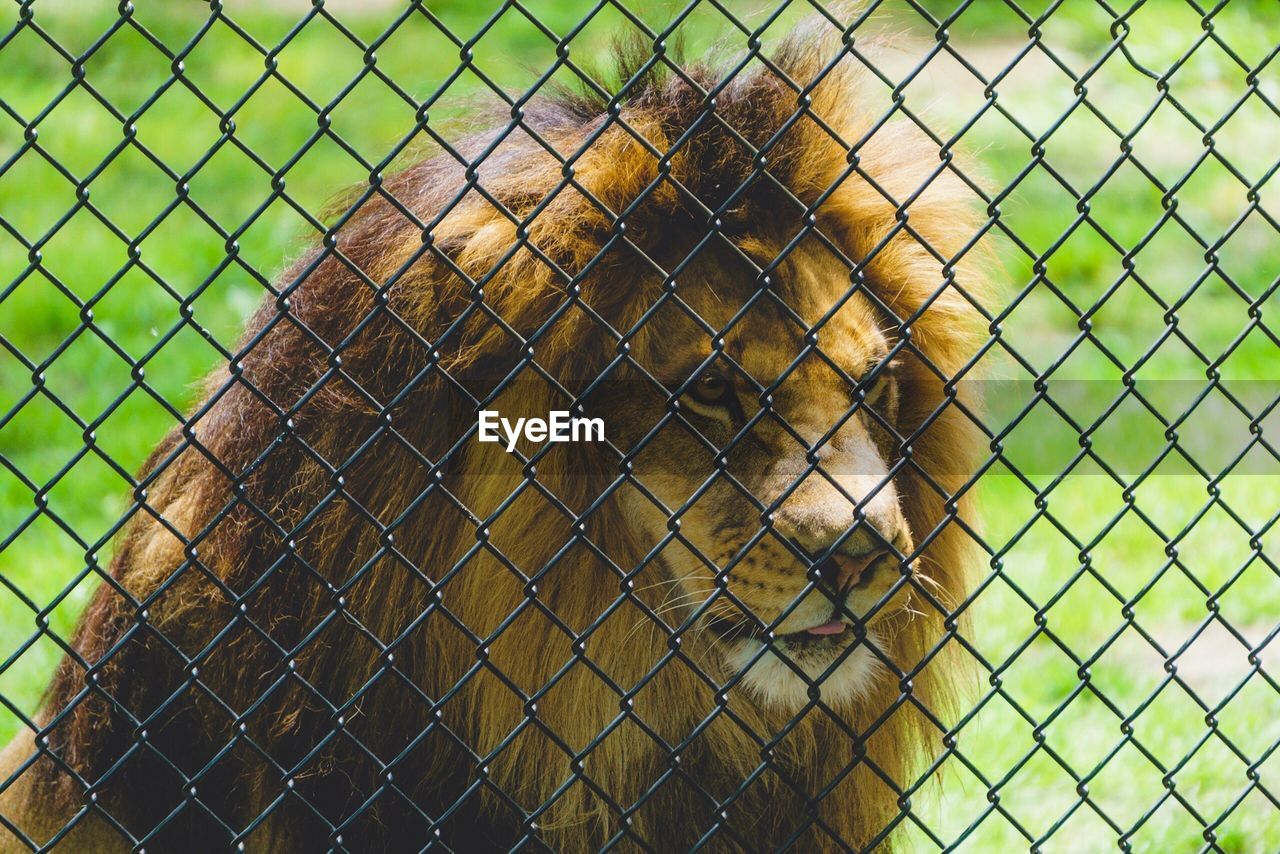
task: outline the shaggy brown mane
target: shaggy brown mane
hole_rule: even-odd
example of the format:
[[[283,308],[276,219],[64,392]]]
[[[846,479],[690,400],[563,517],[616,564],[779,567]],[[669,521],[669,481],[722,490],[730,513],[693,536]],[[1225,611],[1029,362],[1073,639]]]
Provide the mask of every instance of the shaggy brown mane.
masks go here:
[[[891,657],[904,674],[842,720],[815,705],[795,725],[734,695],[718,714],[716,690],[665,628],[633,632],[649,598],[626,580],[648,553],[614,500],[618,462],[605,448],[582,451],[569,468],[548,463],[532,481],[502,448],[462,440],[473,423],[460,418],[532,353],[539,369],[499,398],[503,411],[540,414],[568,402],[551,378],[574,394],[616,361],[644,311],[670,287],[665,274],[708,236],[711,210],[719,212],[718,238],[766,262],[801,226],[802,209],[826,195],[814,222],[851,259],[867,259],[858,281],[909,325],[910,344],[947,378],[971,358],[980,317],[966,299],[982,282],[970,268],[976,229],[969,192],[928,141],[901,118],[882,125],[856,62],[846,58],[807,96],[810,111],[793,121],[799,94],[785,78],[756,64],[720,89],[708,114],[704,92],[720,88],[722,70],[700,66],[638,78],[620,105],[589,95],[534,98],[514,128],[505,114],[455,148],[474,168],[443,151],[403,170],[341,217],[334,235],[296,261],[248,324],[238,357],[213,375],[189,425],[173,430],[144,466],[132,518],[43,707],[38,786],[59,799],[44,833],[75,817],[96,842],[120,838],[113,822],[149,847],[223,848],[249,825],[249,850],[417,850],[436,833],[453,847],[513,843],[532,832],[556,850],[585,851],[618,837],[664,848],[688,847],[706,833],[719,848],[863,845],[903,820],[899,798],[938,747],[957,668],[938,606],[963,601],[970,542],[937,487],[956,489],[972,449],[965,421],[952,408],[933,416],[945,396],[937,376],[922,374],[906,423],[932,421],[912,449],[927,478],[908,468],[899,489],[936,587],[895,634]],[[831,44],[804,33],[770,55],[780,73],[804,85],[835,55]]]

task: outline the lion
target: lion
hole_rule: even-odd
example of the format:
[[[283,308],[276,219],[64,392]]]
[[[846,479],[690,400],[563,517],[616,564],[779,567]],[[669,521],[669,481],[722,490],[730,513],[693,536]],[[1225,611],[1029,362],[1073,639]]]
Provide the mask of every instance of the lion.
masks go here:
[[[0,801],[8,849],[418,850],[432,843],[469,850],[533,845],[572,852],[598,848],[839,849],[891,844],[941,747],[966,671],[958,647],[975,537],[966,483],[979,444],[959,380],[985,340],[980,218],[952,157],[905,117],[873,107],[863,66],[807,29],[747,70],[670,62],[645,49],[619,67],[623,94],[557,92],[518,102],[489,126],[347,196],[324,238],[288,269],[249,322],[234,359],[208,379],[204,398],[143,465],[126,529],[31,727],[4,751]],[[604,442],[477,442],[477,410],[528,418],[559,410],[604,419]]]

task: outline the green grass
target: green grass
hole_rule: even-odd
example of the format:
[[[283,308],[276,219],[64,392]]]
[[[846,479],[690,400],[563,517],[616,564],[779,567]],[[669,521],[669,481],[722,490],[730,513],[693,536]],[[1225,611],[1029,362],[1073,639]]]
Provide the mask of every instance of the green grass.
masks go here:
[[[15,532],[0,554],[0,661],[0,694],[25,714],[33,711],[60,650],[37,626],[66,638],[93,585],[80,575],[110,558],[104,540],[127,505],[128,483],[103,457],[131,472],[197,394],[195,382],[220,359],[217,348],[181,319],[181,301],[191,300],[191,319],[227,348],[268,280],[299,250],[311,227],[287,202],[272,197],[270,172],[281,171],[290,201],[318,212],[338,189],[367,179],[367,169],[316,130],[316,114],[275,80],[256,88],[263,57],[220,24],[184,59],[183,77],[225,111],[237,103],[235,136],[269,165],[267,171],[224,142],[213,114],[181,82],[172,84],[169,60],[129,27],[116,32],[86,63],[86,81],[126,115],[168,86],[136,119],[137,140],[189,181],[189,199],[238,241],[237,262],[228,265],[224,239],[176,199],[174,182],[123,138],[120,122],[81,88],[60,96],[71,78],[69,64],[27,29],[0,51],[0,99],[28,123],[38,115],[39,146],[70,172],[71,181],[30,149],[0,175],[0,217],[41,249],[38,270],[19,241],[0,233],[0,334],[41,370],[40,388],[64,401],[74,417],[34,392],[31,368],[7,352],[0,356],[0,413],[22,405],[0,427],[0,454],[27,479],[0,471],[0,532]],[[980,851],[1027,847],[1017,824],[1051,850],[1111,849],[1116,835],[1099,813],[1128,831],[1140,851],[1191,850],[1204,843],[1190,810],[1216,822],[1219,846],[1235,852],[1278,848],[1280,823],[1270,802],[1249,787],[1245,764],[1225,744],[1256,761],[1280,739],[1280,697],[1248,663],[1246,647],[1215,624],[1197,635],[1214,612],[1257,646],[1275,629],[1280,593],[1269,536],[1249,542],[1280,508],[1275,462],[1255,458],[1220,483],[1216,500],[1203,480],[1171,462],[1138,484],[1131,496],[1088,464],[1057,478],[1076,436],[1043,406],[1007,439],[1008,457],[1028,479],[999,468],[978,486],[995,569],[973,605],[972,646],[997,668],[975,715],[964,724],[940,786],[916,795],[917,814],[946,842],[978,822],[965,844]],[[965,136],[1014,236],[1001,242],[1008,311],[988,367],[999,377],[1027,378],[1006,347],[1055,377],[1090,380],[1073,399],[1097,417],[1129,368],[1158,393],[1167,380],[1204,380],[1206,355],[1232,384],[1264,402],[1278,374],[1277,345],[1252,317],[1275,317],[1280,237],[1245,195],[1273,169],[1280,119],[1256,96],[1244,99],[1245,73],[1208,41],[1169,78],[1172,102],[1116,52],[1087,77],[1087,103],[1077,103],[1068,74],[1033,50],[998,85],[1000,112],[988,107]],[[376,163],[398,148],[414,125],[414,108],[369,76],[331,108],[333,127],[364,159]],[[328,105],[364,65],[360,52],[321,19],[294,36],[278,55],[279,69],[316,104]],[[377,48],[378,68],[418,99],[436,92],[457,65],[457,50],[419,16]],[[492,26],[475,46],[475,65],[502,86],[524,87],[555,60],[554,46],[513,11]],[[1020,53],[1028,27],[1001,3],[969,6],[948,29],[948,44],[989,76]],[[906,89],[906,106],[939,128],[956,128],[984,106],[983,84],[942,53]],[[1163,75],[1204,33],[1187,4],[1151,2],[1129,18],[1131,55]],[[1043,42],[1078,76],[1106,56],[1110,20],[1095,3],[1066,3],[1043,25]],[[1233,3],[1214,19],[1214,32],[1252,66],[1280,42],[1280,21],[1252,3]],[[1133,475],[1163,447],[1162,427],[1132,412],[1099,433],[1099,447]],[[38,10],[36,20],[74,54],[86,50],[115,20],[106,4],[90,12],[67,5]],[[1221,462],[1248,437],[1247,423],[1220,403],[1181,432],[1183,442]],[[892,5],[878,26],[902,39],[886,67],[900,78],[934,42],[930,28],[904,4]],[[172,50],[182,49],[206,20],[194,4],[140,4],[139,21]],[[458,134],[457,118],[486,97],[478,79],[467,72],[431,106],[432,125]],[[602,53],[623,18],[612,9],[596,16],[571,43],[571,57],[588,60]],[[262,10],[232,14],[261,43],[273,47],[287,36],[299,15]],[[456,1],[430,5],[453,31],[469,37],[487,20],[479,5]],[[555,33],[570,32],[588,5],[544,2],[529,6]],[[705,5],[685,25],[692,56],[726,31]],[[1119,165],[1120,141],[1140,124],[1132,153],[1177,199],[1177,220],[1168,217],[1161,192],[1132,162]],[[1030,388],[997,388],[992,422],[1018,411]],[[390,18],[384,13],[341,17],[364,39],[376,38]],[[0,116],[0,161],[24,144],[21,124]],[[1203,134],[1185,114],[1214,131],[1214,145],[1244,180],[1205,153]],[[1174,655],[1194,636],[1171,681],[1152,642]],[[1280,100],[1275,64],[1258,76],[1262,94]],[[141,266],[98,214],[139,243]],[[146,370],[142,388],[106,338]],[[1271,758],[1257,770],[1273,792],[1280,766]],[[19,727],[17,716],[0,710],[0,741]],[[1164,314],[1176,302],[1177,327],[1190,343],[1169,335]],[[655,29],[673,14],[668,4],[645,13]],[[1259,188],[1261,205],[1277,210],[1273,181]],[[93,210],[76,207],[76,183],[85,181]],[[1083,338],[1078,312],[1100,303]],[[1217,733],[1208,738],[1202,703],[1215,711]],[[762,5],[743,9],[754,25],[767,16]],[[1215,246],[1217,265],[1207,264],[1201,240]],[[1032,143],[1053,128],[1040,159]],[[1076,215],[1080,196],[1088,196],[1088,220]],[[1160,780],[1171,769],[1176,799]],[[1089,662],[1085,689],[1076,671]],[[1021,5],[1036,16],[1046,3]]]

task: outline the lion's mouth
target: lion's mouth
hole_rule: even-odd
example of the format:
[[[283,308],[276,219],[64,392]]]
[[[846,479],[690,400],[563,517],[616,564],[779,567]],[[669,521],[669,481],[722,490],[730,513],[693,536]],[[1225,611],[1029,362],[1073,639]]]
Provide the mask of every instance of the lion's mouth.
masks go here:
[[[828,622],[794,632],[773,634],[773,641],[797,649],[815,649],[846,645],[852,634],[851,627],[833,616]],[[722,638],[729,641],[754,639],[764,641],[767,627],[757,621],[744,622],[718,618],[710,621],[709,628]]]

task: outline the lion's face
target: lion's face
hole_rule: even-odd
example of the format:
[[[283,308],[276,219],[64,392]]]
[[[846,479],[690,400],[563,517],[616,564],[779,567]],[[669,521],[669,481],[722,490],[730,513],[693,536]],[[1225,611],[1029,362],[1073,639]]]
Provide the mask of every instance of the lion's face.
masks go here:
[[[628,512],[654,545],[665,541],[646,580],[655,608],[672,627],[693,618],[688,634],[704,661],[719,663],[727,678],[746,672],[741,681],[755,701],[792,711],[807,702],[816,683],[826,703],[855,699],[880,672],[877,626],[909,600],[903,574],[914,545],[890,471],[902,439],[894,434],[901,388],[897,360],[888,358],[894,341],[891,318],[863,292],[851,293],[849,268],[817,239],[808,239],[788,255],[762,291],[752,266],[730,252],[704,253],[677,282],[674,296],[661,304],[633,350],[637,362],[678,398],[678,417],[658,394],[632,394],[615,403],[625,448],[643,444],[632,467],[642,488],[628,492]]]

